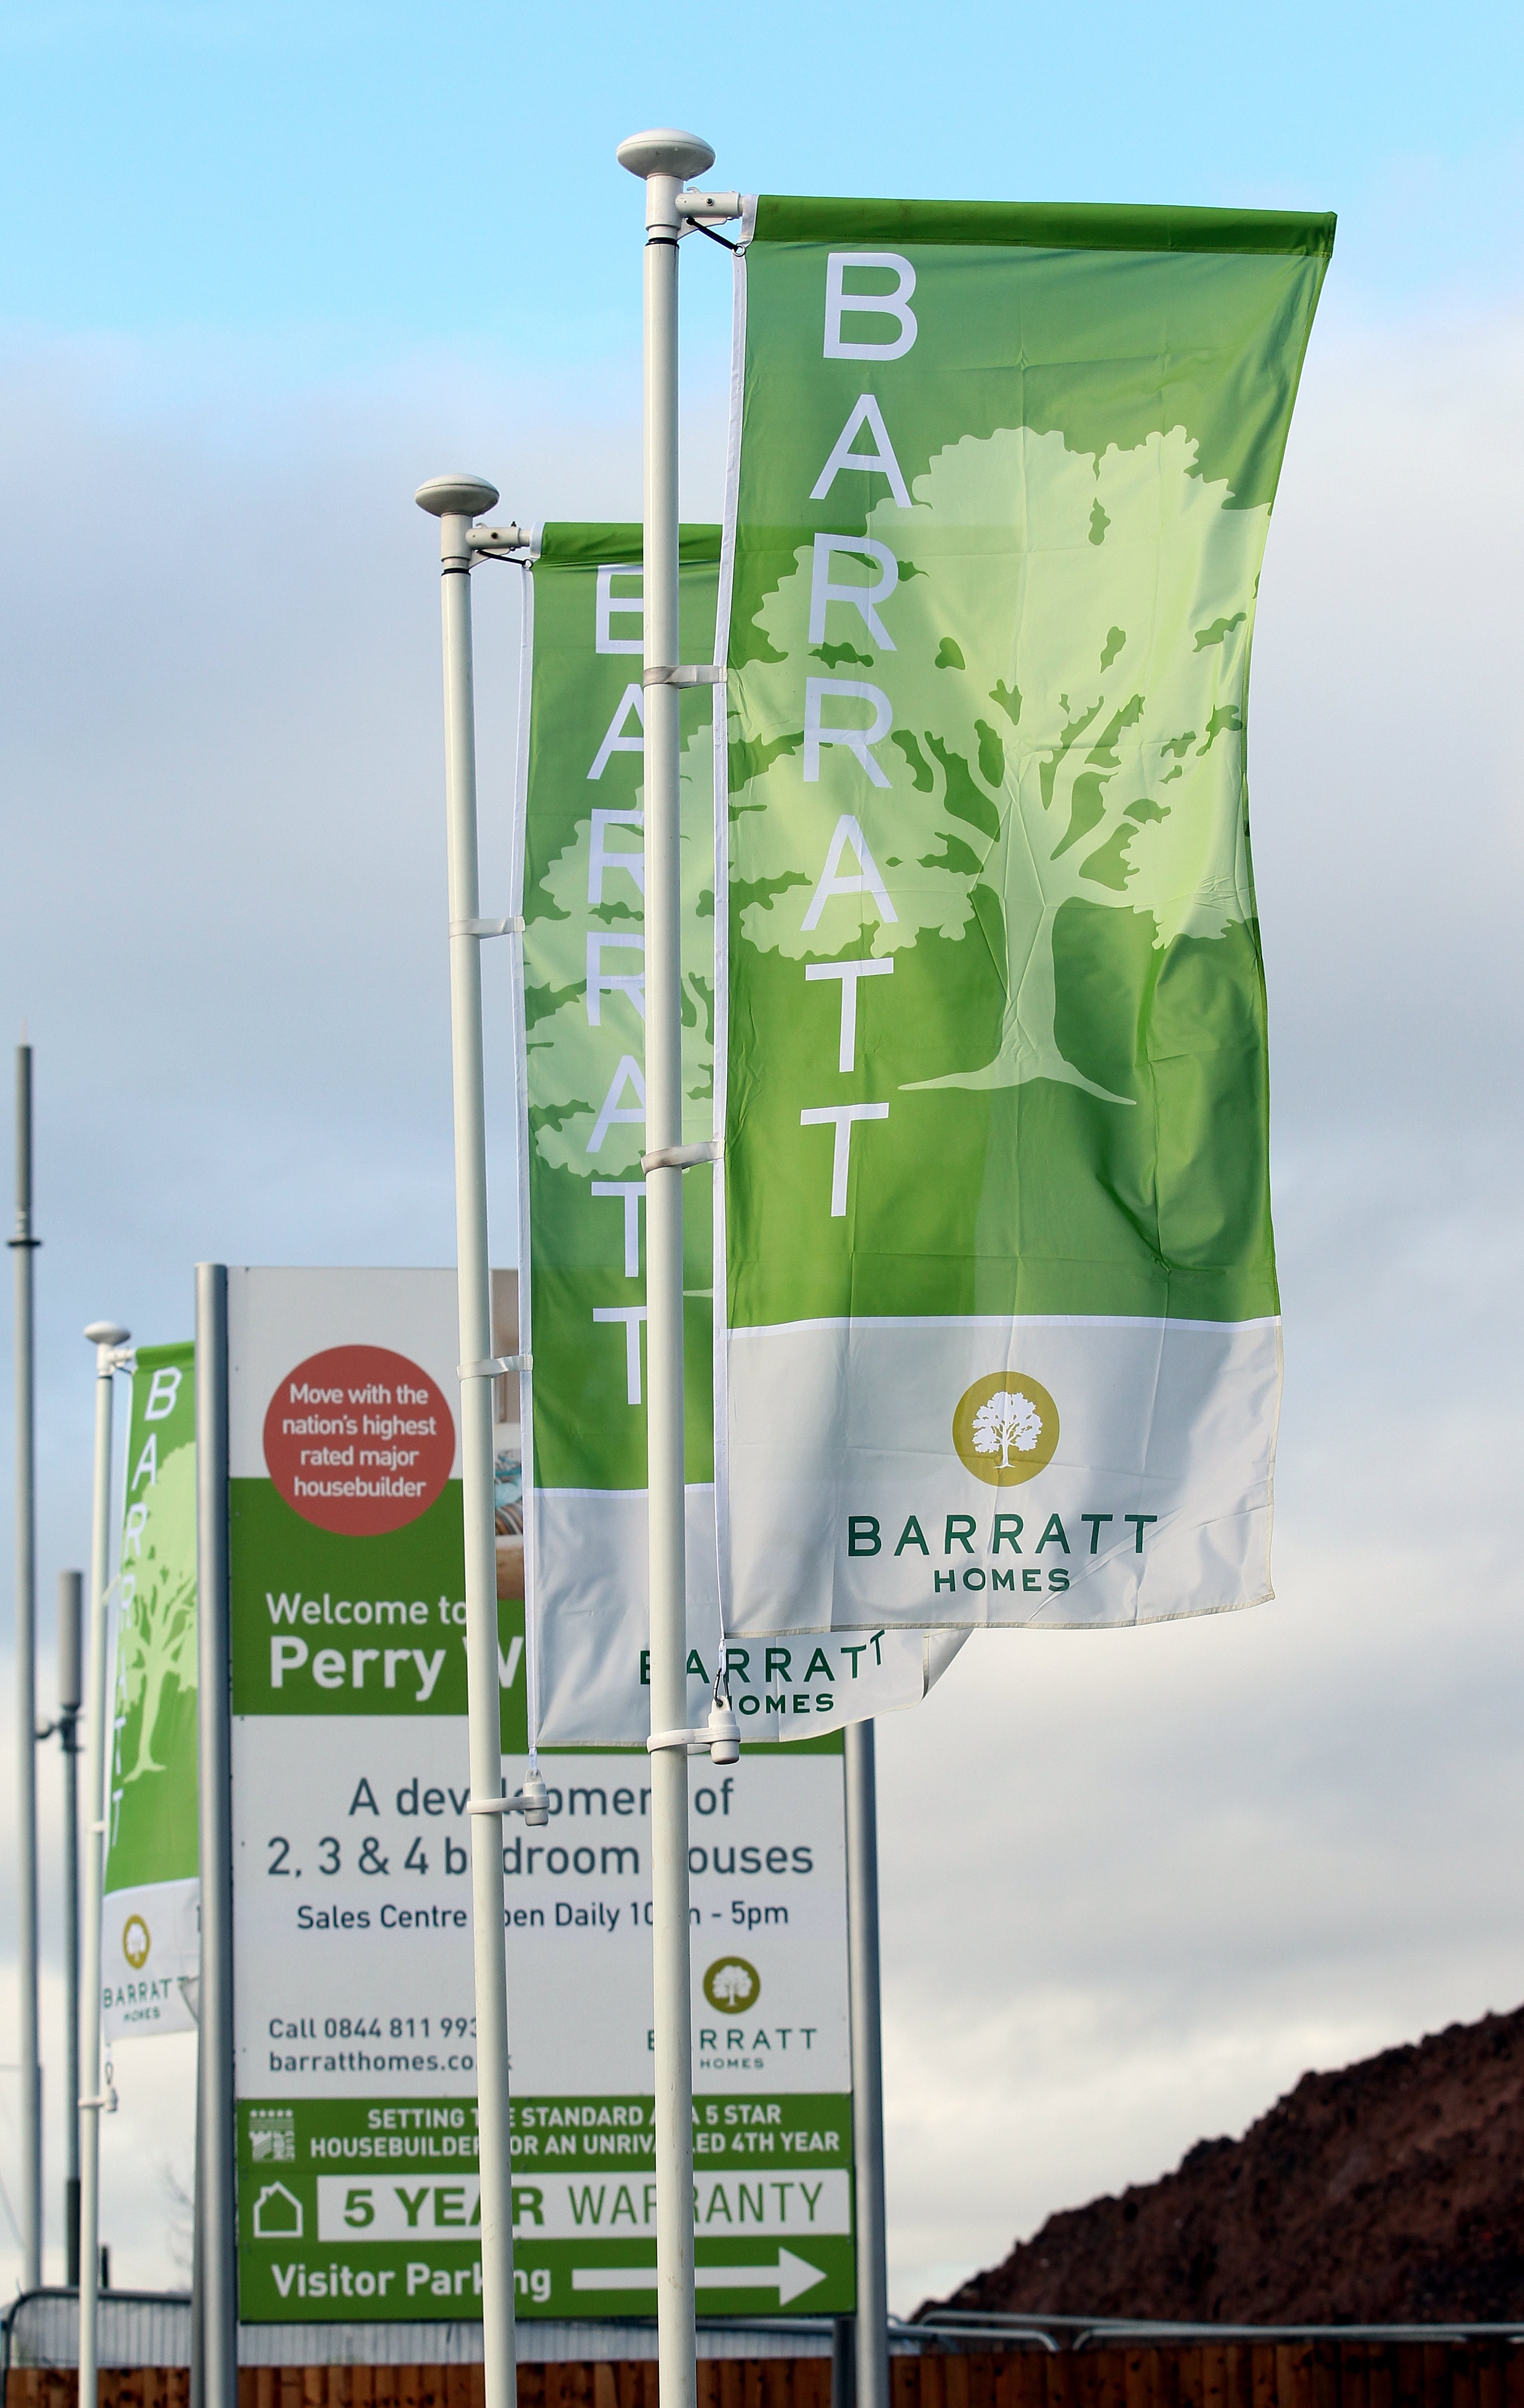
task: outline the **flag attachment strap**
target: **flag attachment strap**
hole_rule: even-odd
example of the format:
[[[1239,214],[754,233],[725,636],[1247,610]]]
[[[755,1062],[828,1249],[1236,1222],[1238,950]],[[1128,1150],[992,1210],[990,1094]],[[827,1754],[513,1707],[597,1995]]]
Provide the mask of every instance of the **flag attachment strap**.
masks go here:
[[[511,934],[522,934],[524,924],[520,914],[491,919],[475,918],[453,920],[449,924],[449,935],[487,939]]]
[[[108,2056],[104,2070],[104,2086],[101,2095],[78,2099],[78,2105],[81,2111],[109,2114],[116,2114],[119,2109],[119,2097],[114,2086],[114,2068]]]
[[[740,254],[744,248],[742,244],[733,241],[698,217],[692,217],[682,232],[698,232],[734,254]],[[732,214],[739,215],[738,211]]]
[[[457,1365],[457,1374],[461,1379],[478,1378],[492,1379],[510,1372],[524,1372],[533,1368],[533,1354],[520,1354],[493,1358],[472,1364]]]
[[[721,1140],[712,1140],[700,1143],[659,1148],[641,1155],[640,1166],[644,1174],[665,1168],[681,1170],[718,1161],[721,1154]]]
[[[723,666],[710,665],[685,665],[680,666],[646,666],[643,672],[643,684],[646,689],[663,686],[685,688],[717,685],[725,682],[727,672]]]

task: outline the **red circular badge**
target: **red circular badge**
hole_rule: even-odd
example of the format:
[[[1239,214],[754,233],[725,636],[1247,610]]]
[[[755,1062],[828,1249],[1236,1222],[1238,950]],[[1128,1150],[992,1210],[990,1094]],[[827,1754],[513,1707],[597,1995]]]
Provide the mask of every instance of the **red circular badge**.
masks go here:
[[[353,1536],[387,1534],[417,1519],[434,1502],[449,1480],[455,1453],[455,1424],[443,1394],[428,1373],[403,1354],[367,1344],[328,1348],[304,1361],[281,1381],[271,1399],[264,1421],[263,1451],[270,1476],[278,1491],[301,1517],[325,1530]]]

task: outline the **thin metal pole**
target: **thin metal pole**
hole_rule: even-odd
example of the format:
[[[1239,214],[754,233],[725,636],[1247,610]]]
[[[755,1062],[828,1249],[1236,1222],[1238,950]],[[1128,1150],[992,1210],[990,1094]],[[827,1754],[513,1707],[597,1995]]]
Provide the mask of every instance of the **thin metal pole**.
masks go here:
[[[81,1990],[81,2091],[78,2100],[80,2160],[79,2400],[83,2408],[96,2408],[98,2352],[100,2114],[102,2111],[102,1924],[106,1820],[107,1659],[112,1470],[113,1387],[128,1332],[112,1324],[95,1323],[84,1332],[97,1352],[86,1720],[85,1861]]]
[[[59,1573],[57,1599],[57,1679],[60,1737],[64,1769],[64,1889],[66,2080],[66,2159],[64,2195],[65,2281],[71,2288],[79,2281],[79,2130],[76,2104],[79,2095],[79,1922],[78,1760],[78,1722],[82,1698],[82,1574],[76,1570]]]
[[[850,2315],[840,2315],[833,2318],[833,2352],[831,2408],[853,2408],[855,2357],[855,2317]]]
[[[855,2408],[890,2408],[878,1893],[874,1724],[870,1719],[846,1726],[845,1766],[857,2281]]]
[[[204,2301],[204,2270],[202,2227],[205,2194],[202,2156],[201,2102],[201,2038],[197,2019],[196,2100],[192,2166],[192,2240],[191,2360],[188,2408],[206,2408],[206,2371],[203,2318]]]
[[[201,1942],[198,1991],[197,2099],[197,2187],[202,2246],[200,2327],[204,2408],[237,2408],[237,2357],[231,1792],[231,1675],[228,1493],[228,1300],[226,1267],[204,1262],[196,1267],[195,1352],[198,1703],[198,1819]]]
[[[15,1232],[9,1241],[14,1260],[16,1629],[20,2026],[19,2049],[21,2087],[21,2170],[22,2284],[27,2290],[40,2286],[42,2271],[42,2109],[38,2015],[38,1904],[36,1790],[34,1257],[37,1242],[32,1231],[32,1049],[24,1042],[17,1047],[15,1096],[16,1154]]]
[[[691,2135],[691,2044],[687,1754],[665,1748],[651,1762],[659,2386],[664,2408],[692,2408],[697,2399]],[[648,1471],[652,1727],[672,1730],[687,1724],[682,1192],[682,1171],[671,1168],[648,1174]],[[681,1145],[680,910],[678,825],[679,694],[668,685],[645,692],[646,1140],[648,1151]],[[647,179],[648,243],[645,253],[645,660],[648,666],[678,662],[677,178],[654,175]]]
[[[677,198],[684,178],[712,165],[714,151],[698,137],[666,131],[634,137],[620,147],[620,163],[646,180],[646,236],[644,261],[644,802],[646,1027],[646,1138],[648,1155],[682,1143],[679,792],[679,693],[652,674],[679,665]],[[659,2385],[662,2408],[696,2408],[688,1786],[687,1751],[664,1746],[651,1759],[652,1813],[655,2143]],[[651,1721],[653,1733],[687,1725],[682,1169],[666,1166],[647,1172],[648,1487]]]
[[[471,516],[499,498],[491,484],[463,478],[420,488],[419,503],[440,517],[451,1013],[469,1752],[473,1799],[494,1799],[503,1790],[492,1446],[492,1336],[489,1251],[479,942],[477,844],[469,533]],[[485,2408],[517,2408],[508,2041],[502,1827],[495,1813],[476,1813],[471,1821]]]

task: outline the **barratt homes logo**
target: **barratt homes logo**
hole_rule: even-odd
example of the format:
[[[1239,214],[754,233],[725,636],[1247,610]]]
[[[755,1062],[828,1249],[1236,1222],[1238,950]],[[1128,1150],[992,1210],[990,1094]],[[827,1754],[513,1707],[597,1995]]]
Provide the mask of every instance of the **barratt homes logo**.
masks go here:
[[[141,1915],[135,1913],[129,1916],[123,1928],[121,1942],[122,1953],[130,1966],[135,1971],[141,1969],[148,1959],[151,1943],[149,1928]]]
[[[964,1391],[951,1420],[953,1443],[965,1469],[987,1484],[1002,1488],[1029,1481],[1047,1467],[1055,1453],[1060,1432],[1059,1409],[1047,1388],[1025,1373],[1011,1370],[987,1374]]]
[[[727,1956],[711,1964],[704,1977],[703,1987],[705,1996],[711,2007],[719,2012],[734,2012],[750,2008],[760,1996],[761,1986],[760,1975],[750,1963],[737,1956]]]

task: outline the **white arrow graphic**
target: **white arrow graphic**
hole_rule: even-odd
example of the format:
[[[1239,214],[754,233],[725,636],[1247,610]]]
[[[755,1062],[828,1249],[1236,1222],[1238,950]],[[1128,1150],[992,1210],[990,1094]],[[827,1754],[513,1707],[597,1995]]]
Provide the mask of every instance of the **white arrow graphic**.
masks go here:
[[[782,2307],[823,2280],[825,2274],[780,2245],[776,2266],[698,2266],[693,2276],[697,2288],[776,2288]],[[605,2267],[572,2270],[573,2291],[639,2291],[654,2293],[656,2288],[655,2268]]]

